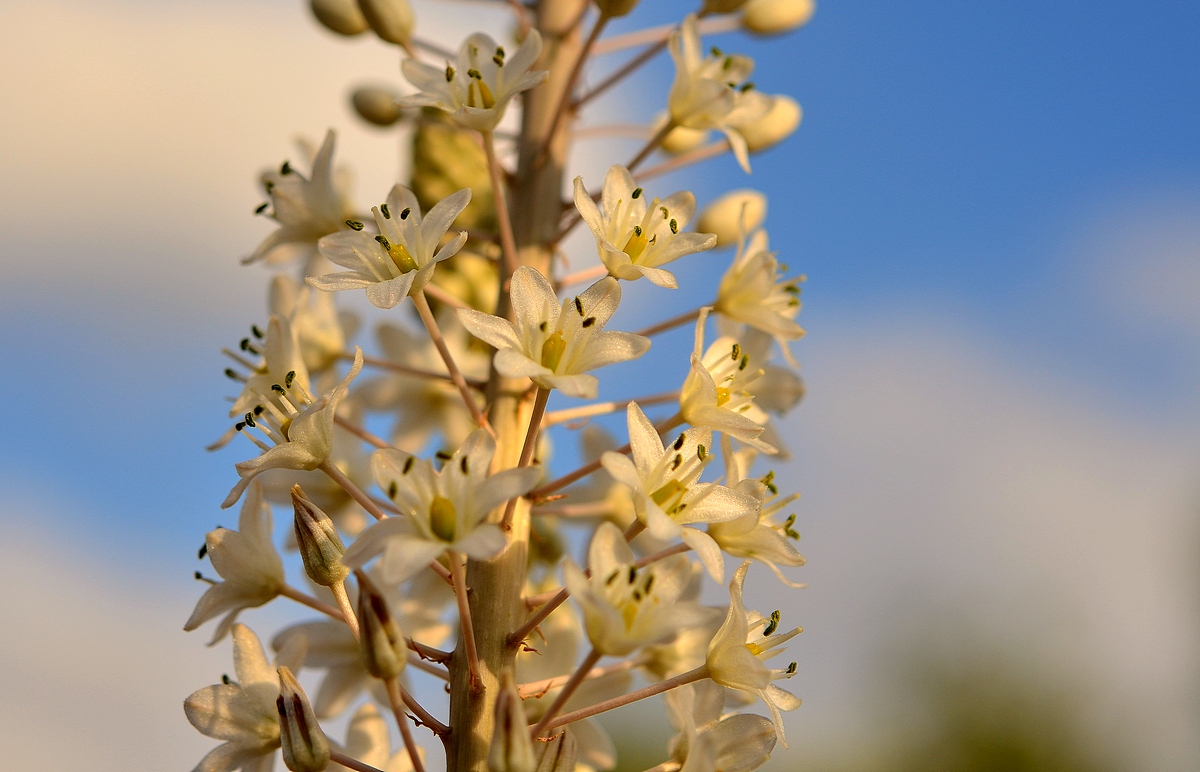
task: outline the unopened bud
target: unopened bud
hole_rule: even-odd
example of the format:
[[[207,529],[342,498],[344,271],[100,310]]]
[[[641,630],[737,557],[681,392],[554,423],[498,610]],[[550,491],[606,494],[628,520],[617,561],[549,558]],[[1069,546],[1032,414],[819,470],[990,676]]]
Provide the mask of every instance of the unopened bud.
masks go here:
[[[500,693],[497,697],[495,709],[495,728],[487,759],[489,772],[535,772],[538,766],[529,732],[528,722],[512,673],[507,671],[502,677]]]
[[[781,34],[803,26],[810,20],[815,11],[815,0],[749,0],[745,5],[741,20],[742,26],[749,32],[762,35]]]
[[[576,767],[577,751],[577,743],[569,727],[559,734],[551,741],[542,746],[540,753],[536,772],[574,772]]]
[[[774,146],[795,132],[802,120],[802,108],[796,100],[786,95],[773,96],[773,105],[768,112],[756,121],[738,126],[738,130],[744,139],[750,152],[759,152]]]
[[[638,4],[639,0],[594,0],[599,12],[604,16],[608,18],[617,18],[628,14]]]
[[[675,155],[681,154],[697,148],[704,144],[708,139],[710,134],[708,130],[690,128],[681,126],[676,126],[662,140],[661,147],[665,152]]]
[[[318,21],[327,28],[339,34],[350,36],[361,34],[369,28],[367,21],[359,9],[356,0],[311,0],[311,8]]]
[[[716,234],[718,247],[736,242],[742,232],[749,233],[761,226],[766,217],[767,201],[765,194],[749,189],[739,189],[727,193],[711,203],[702,212],[697,222],[696,228],[698,232]]]
[[[306,497],[298,484],[290,490],[295,513],[294,522],[295,536],[307,575],[316,583],[328,587],[341,583],[349,573],[349,569],[342,563],[345,547],[331,518]]]
[[[359,8],[374,32],[383,40],[399,45],[408,45],[415,23],[415,19],[408,0],[357,0]]]
[[[705,0],[702,10],[702,14],[724,14],[731,13],[746,5],[747,0]]]
[[[387,601],[363,571],[355,571],[358,584],[358,617],[360,628],[360,647],[365,667],[372,676],[386,680],[399,676],[407,662],[407,644],[400,628],[390,611]]]
[[[402,117],[402,111],[397,102],[399,95],[389,89],[374,87],[364,87],[355,90],[352,95],[352,104],[358,115],[368,122],[380,126],[390,126]]]
[[[330,762],[330,744],[319,724],[307,697],[292,673],[287,667],[279,667],[278,674],[280,685],[280,694],[276,701],[280,727],[280,738],[285,765],[293,772],[323,772]]]

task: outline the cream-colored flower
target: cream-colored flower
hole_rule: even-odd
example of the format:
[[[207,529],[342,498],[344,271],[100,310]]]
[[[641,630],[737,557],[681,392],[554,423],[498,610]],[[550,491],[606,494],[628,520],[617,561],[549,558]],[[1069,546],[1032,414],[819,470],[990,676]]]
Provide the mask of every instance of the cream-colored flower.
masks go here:
[[[270,313],[280,318],[286,318],[295,334],[301,357],[308,371],[315,373],[323,372],[334,365],[345,350],[347,337],[332,295],[316,291],[300,284],[287,275],[279,274],[273,278],[269,289],[268,302]]]
[[[413,576],[445,552],[454,551],[478,559],[489,559],[504,548],[507,539],[498,524],[485,522],[491,511],[511,498],[525,494],[536,485],[542,474],[541,468],[529,467],[505,470],[489,476],[488,471],[496,449],[495,441],[485,430],[479,429],[446,461],[440,472],[435,471],[431,463],[399,450],[380,450],[373,456],[373,467],[377,484],[399,508],[402,514],[376,523],[363,532],[345,554],[343,563],[355,569],[382,552],[381,568],[386,582],[402,581]]]
[[[348,725],[344,752],[349,757],[386,772],[412,772],[413,766],[406,749],[402,748],[392,754],[387,721],[373,703],[366,703],[355,712]],[[327,769],[331,772],[341,772],[349,769],[332,761]],[[423,761],[425,756],[424,748],[418,748],[418,755]]]
[[[367,299],[378,308],[389,309],[398,304],[410,293],[420,291],[431,279],[437,263],[455,255],[467,241],[467,235],[464,231],[440,248],[441,241],[454,221],[471,200],[471,189],[463,189],[441,200],[422,216],[416,197],[408,188],[397,184],[389,194],[387,204],[371,209],[380,234],[372,235],[364,231],[362,223],[352,222],[352,230],[336,233],[321,239],[318,246],[322,255],[332,262],[350,270],[319,276],[310,276],[305,279],[312,286],[328,292],[365,288]]]
[[[780,711],[792,711],[800,705],[800,700],[790,693],[774,685],[773,681],[792,677],[796,671],[796,663],[791,663],[786,669],[772,670],[763,662],[783,652],[782,644],[801,632],[799,627],[785,633],[777,633],[779,617],[776,611],[769,620],[756,612],[747,612],[743,602],[743,584],[750,564],[747,560],[739,568],[730,584],[731,601],[726,620],[709,645],[706,661],[710,678],[722,686],[756,695],[764,701],[770,710],[777,735],[781,744],[787,747]]]
[[[790,136],[799,128],[803,115],[803,111],[799,103],[788,95],[781,94],[772,96],[770,109],[763,115],[752,116],[751,120],[736,123],[735,127],[744,140],[750,153],[757,153],[770,149]]]
[[[748,31],[755,34],[766,35],[780,34],[797,28],[807,23],[815,12],[815,0],[749,0],[745,3],[740,23]]]
[[[709,617],[699,624],[682,628],[674,638],[666,642],[645,647],[642,653],[643,661],[639,669],[650,678],[661,681],[693,670],[705,664],[708,645],[722,622],[720,609],[713,609]],[[681,602],[696,603],[700,601],[703,584],[704,569],[695,563],[687,586],[678,598]]]
[[[244,625],[236,624],[232,627],[236,681],[231,680],[196,691],[185,700],[184,709],[189,722],[198,730],[207,736],[226,741],[205,756],[192,772],[265,772],[273,767],[274,753],[281,745],[279,724],[276,701],[280,694],[279,681],[276,671],[268,662],[257,635]],[[278,658],[277,663],[296,667],[303,658],[303,640],[299,639]]]
[[[606,173],[600,208],[584,187],[582,176],[574,179],[574,200],[581,217],[591,230],[596,241],[599,256],[613,277],[631,281],[645,277],[658,286],[672,288],[678,287],[675,276],[660,267],[683,256],[711,248],[717,241],[713,234],[684,231],[695,212],[695,196],[687,191],[677,192],[662,200],[657,198],[647,201],[643,191],[625,166],[614,165]]]
[[[777,262],[776,253],[769,251],[766,229],[760,229],[741,241],[735,259],[721,280],[714,309],[719,313],[769,334],[779,342],[781,348],[794,366],[787,344],[801,337],[806,333],[794,319],[801,309],[800,286],[804,276],[787,279],[781,278],[786,269]]]
[[[268,403],[274,411],[285,411],[284,398],[301,399],[300,395],[310,393],[311,385],[299,340],[288,316],[271,315],[265,334],[257,325],[251,327],[252,335],[242,339],[239,347],[242,353],[227,352],[237,363],[249,371],[244,374],[233,368],[226,369],[226,375],[243,384],[241,392],[233,402],[229,415],[240,417],[251,410],[255,416],[264,412]],[[207,449],[214,450],[224,446],[238,433],[232,428]],[[287,384],[282,395],[271,387],[276,384]],[[245,355],[257,357],[257,361],[246,360]]]
[[[777,449],[760,439],[768,419],[767,415],[754,401],[753,387],[763,374],[761,362],[752,362],[750,357],[734,337],[722,336],[704,350],[704,331],[709,309],[704,309],[697,321],[694,350],[691,356],[691,368],[681,391],[680,412],[687,423],[721,432],[769,453],[774,453]]]
[[[739,241],[744,233],[758,229],[765,219],[767,212],[767,197],[761,192],[751,189],[738,189],[726,193],[710,203],[701,213],[697,223],[697,229],[713,232],[717,237],[717,246],[725,246]]]
[[[793,528],[795,515],[791,515],[782,523],[776,521],[774,516],[784,507],[800,497],[797,493],[780,498],[772,472],[759,481],[746,477],[757,455],[756,449],[748,447],[734,451],[728,437],[722,437],[722,451],[725,461],[728,481],[741,492],[755,497],[762,503],[759,510],[732,520],[710,523],[707,534],[726,552],[736,557],[759,561],[769,567],[781,581],[794,589],[805,586],[788,580],[780,570],[779,565],[796,567],[804,565],[805,559],[791,543],[800,536]]]
[[[563,569],[566,586],[582,609],[588,638],[595,649],[605,655],[625,656],[639,647],[663,642],[687,627],[702,623],[708,616],[709,610],[696,604],[679,600],[692,574],[691,561],[680,554],[639,569],[634,566],[635,558],[619,529],[606,521],[599,526],[593,535],[588,554],[590,578],[569,559]]]
[[[340,191],[333,165],[335,134],[331,129],[313,159],[311,178],[306,178],[285,162],[278,172],[266,172],[262,178],[271,209],[269,216],[280,224],[279,228],[264,240],[252,254],[242,262],[248,263],[264,260],[270,263],[279,263],[299,258],[304,262],[316,252],[316,244],[320,238],[344,228],[344,222],[349,210],[348,202]],[[260,211],[265,211],[268,205],[264,204]]]
[[[674,689],[664,695],[668,710],[668,718],[677,732],[669,744],[671,759],[680,765],[680,772],[752,772],[768,760],[777,740],[771,721],[761,716],[749,714],[723,715],[726,690],[708,679]]]
[[[754,66],[753,60],[745,56],[725,54],[714,48],[709,56],[703,57],[694,15],[688,15],[671,37],[668,45],[676,67],[676,75],[669,95],[668,104],[672,123],[692,129],[717,129],[725,134],[738,161],[745,171],[750,171],[746,142],[735,127],[739,124],[751,122],[771,110],[771,97],[756,91],[748,80]]]
[[[214,568],[224,581],[213,584],[200,599],[184,627],[184,631],[191,631],[218,615],[225,614],[215,631],[210,645],[224,638],[236,621],[237,615],[244,609],[263,605],[276,597],[286,582],[281,560],[272,541],[272,513],[270,505],[263,501],[261,488],[256,484],[251,487],[240,512],[238,530],[218,528],[206,535],[205,551]]]
[[[605,453],[601,460],[606,471],[633,491],[633,499],[637,515],[653,538],[664,540],[677,537],[694,549],[709,573],[716,581],[723,581],[724,569],[720,549],[709,535],[689,525],[720,522],[754,514],[760,507],[758,499],[714,482],[700,482],[705,467],[713,460],[712,432],[706,428],[693,428],[684,432],[669,446],[665,447],[656,429],[636,403],[631,402],[626,411],[632,458],[616,452]]]
[[[265,395],[261,404],[244,416],[245,420],[235,427],[258,444],[263,453],[256,458],[236,464],[235,468],[241,478],[223,502],[223,509],[233,505],[255,477],[271,469],[312,470],[329,460],[332,450],[335,413],[351,382],[362,368],[362,351],[356,348],[355,359],[350,371],[340,384],[329,393],[313,400],[305,391],[293,392],[296,382],[286,378],[283,384],[275,383],[270,387],[282,405],[277,407],[275,400]],[[246,428],[258,428],[274,443],[273,447],[245,432]]]
[[[621,291],[619,283],[610,277],[603,278],[573,299],[560,301],[546,278],[534,268],[522,265],[514,272],[511,283],[512,306],[518,324],[503,318],[468,309],[459,309],[459,317],[469,332],[496,348],[495,368],[508,377],[527,377],[543,388],[560,390],[568,396],[592,398],[597,394],[598,380],[586,372],[606,365],[638,358],[649,349],[650,339],[635,334],[602,330],[620,303]]]
[[[402,71],[411,84],[419,89],[419,93],[400,99],[403,108],[435,107],[448,113],[455,122],[462,126],[484,132],[492,131],[502,119],[509,101],[517,94],[539,85],[548,79],[548,72],[543,70],[529,71],[540,55],[542,42],[538,30],[531,30],[516,52],[508,59],[504,48],[488,35],[480,33],[473,34],[461,45],[455,64],[440,68],[421,63],[415,59],[406,59],[402,64]]]

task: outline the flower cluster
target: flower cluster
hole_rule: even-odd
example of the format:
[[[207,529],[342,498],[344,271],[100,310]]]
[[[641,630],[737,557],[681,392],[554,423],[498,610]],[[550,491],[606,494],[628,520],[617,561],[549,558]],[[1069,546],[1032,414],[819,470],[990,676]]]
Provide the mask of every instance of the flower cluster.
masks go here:
[[[232,424],[210,449],[239,443],[223,508],[242,502],[237,528],[208,532],[198,556],[215,570],[184,629],[215,623],[212,644],[232,636],[235,674],[186,698],[185,716],[201,733],[223,742],[200,761],[197,772],[270,769],[278,755],[292,772],[346,769],[424,772],[433,735],[446,750],[449,772],[567,772],[612,769],[622,745],[590,717],[642,699],[663,698],[675,733],[658,772],[751,772],[786,742],[782,715],[800,700],[775,684],[798,671],[767,664],[800,629],[779,632],[781,615],[747,611],[742,591],[752,563],[761,563],[789,587],[802,587],[783,572],[803,564],[793,514],[773,472],[752,471],[760,455],[787,457],[777,419],[796,406],[804,392],[790,345],[799,338],[800,284],[767,245],[765,195],[739,190],[699,208],[694,193],[661,188],[651,178],[728,152],[749,172],[748,156],[781,142],[799,123],[798,104],[753,88],[751,58],[701,46],[705,29],[774,34],[802,25],[812,12],[809,0],[707,0],[675,28],[601,37],[608,20],[633,13],[638,0],[599,0],[584,14],[579,0],[514,5],[516,42],[471,33],[453,54],[425,37],[408,0],[312,0],[316,20],[339,35],[373,34],[399,52],[408,89],[361,88],[352,99],[362,118],[377,126],[411,126],[411,175],[362,211],[350,203],[331,132],[308,155],[307,174],[286,163],[261,177],[268,200],[258,210],[278,225],[244,261],[273,269],[265,312],[228,355]],[[592,101],[664,47],[673,54],[676,78],[630,161],[609,164],[603,181],[567,174],[574,123]],[[623,292],[652,291],[668,304],[706,262],[736,245],[711,302],[634,333]],[[267,603],[293,603],[316,618],[296,619],[264,645],[244,621]],[[589,88],[583,75],[594,54],[646,44],[631,66]],[[701,603],[704,583],[724,583],[729,559],[739,561],[724,609]],[[677,355],[656,336],[693,325],[693,350]],[[595,243],[576,255],[564,239],[582,223]],[[579,430],[581,463],[575,469],[558,451]],[[374,344],[359,337],[366,313],[379,316]],[[327,735],[325,725],[347,715],[348,734]],[[291,527],[275,531],[276,506],[284,507]],[[714,145],[685,144],[713,132],[725,136]],[[394,718],[404,748],[391,748],[389,722]],[[566,257],[586,264],[574,273],[561,272]],[[744,711],[757,699],[770,717]]]

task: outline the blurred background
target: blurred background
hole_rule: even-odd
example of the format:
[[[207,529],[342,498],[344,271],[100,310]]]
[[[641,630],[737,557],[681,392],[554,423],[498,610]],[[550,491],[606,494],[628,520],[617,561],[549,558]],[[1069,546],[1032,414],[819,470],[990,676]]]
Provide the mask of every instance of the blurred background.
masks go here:
[[[784,39],[715,38],[724,49],[754,55],[760,89],[794,95],[806,110],[800,130],[785,144],[756,157],[750,179],[727,157],[655,184],[694,189],[702,204],[732,186],[770,193],[769,233],[784,262],[808,276],[798,345],[809,396],[783,423],[793,456],[775,472],[803,496],[796,512],[808,566],[789,573],[811,586],[795,594],[764,571],[751,574],[747,601],[806,628],[790,649],[801,666],[791,686],[805,704],[786,718],[792,749],[776,751],[772,770],[1200,770],[1200,5],[1180,2],[920,2],[821,4],[811,24]],[[401,86],[396,54],[373,38],[337,39],[316,25],[302,0],[3,0],[0,6],[0,430],[0,741],[7,769],[188,769],[214,744],[186,724],[179,702],[229,669],[228,643],[206,649],[207,633],[180,630],[202,588],[191,579],[204,532],[236,516],[218,509],[244,449],[203,452],[226,426],[221,348],[264,317],[265,271],[237,265],[270,228],[253,216],[258,170],[298,156],[293,139],[339,130],[339,158],[355,171],[357,202],[379,200],[404,168],[395,135],[365,126],[348,107],[349,87],[368,81]],[[639,283],[628,290],[620,328],[629,330],[708,300],[730,256],[725,253],[678,263],[683,289],[665,298]],[[607,722],[629,750],[620,769],[635,772],[662,761],[668,729],[656,705],[613,713]],[[664,103],[672,69],[665,55],[595,112],[595,123],[649,119]],[[488,3],[416,1],[420,34],[456,44],[465,9],[482,29],[506,29]],[[617,31],[678,19],[692,4],[647,0]],[[656,351],[684,365],[692,333],[683,329],[655,341]],[[265,635],[292,616],[270,605],[242,616]],[[579,165],[597,184],[604,165]]]

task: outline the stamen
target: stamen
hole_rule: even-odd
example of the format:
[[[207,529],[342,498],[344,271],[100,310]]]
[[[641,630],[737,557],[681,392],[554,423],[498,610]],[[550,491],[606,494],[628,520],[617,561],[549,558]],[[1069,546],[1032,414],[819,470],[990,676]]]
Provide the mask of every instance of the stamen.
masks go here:
[[[245,423],[240,423],[234,426],[238,432],[247,438],[257,446],[264,452],[269,451],[271,447],[245,430]]]
[[[697,456],[700,461],[705,461],[707,454],[707,448],[702,444],[697,445]]]
[[[402,474],[406,475],[410,472],[414,465],[415,461],[415,457],[409,456],[406,460],[402,470]]]
[[[380,209],[385,219],[390,219],[391,217],[388,205],[385,203],[381,205]]]
[[[445,77],[447,82],[452,82],[456,74],[456,70],[451,65],[447,64],[445,71]]]
[[[406,220],[411,213],[411,208],[406,208],[400,212],[400,220]]]
[[[679,451],[682,447],[685,441],[685,434],[681,433],[676,440],[673,446],[676,451]]]
[[[574,305],[579,315],[582,317],[584,316],[584,310],[582,302],[579,296],[575,296],[574,301]]]
[[[632,190],[631,198],[636,200],[641,196],[643,192],[643,188],[639,187]]]
[[[280,170],[280,175],[286,175],[292,173],[289,161],[285,160],[282,164]]]
[[[582,328],[589,328],[597,322],[596,317],[587,317],[582,323]]]
[[[463,456],[460,462],[460,466],[461,470],[464,475],[469,475],[468,456]]]
[[[261,215],[269,206],[269,202],[264,202],[255,208],[254,213],[257,215]]]
[[[678,224],[676,219],[672,218],[669,222],[669,226],[672,234],[678,234]]]
[[[207,552],[207,543],[205,542],[199,549],[198,555],[198,559],[202,559],[206,556]]]
[[[394,499],[398,492],[398,486],[395,481],[391,481],[387,489],[387,495],[389,499]]]
[[[355,220],[345,219],[345,224],[353,230],[358,231],[362,231],[365,227],[363,223]]]

